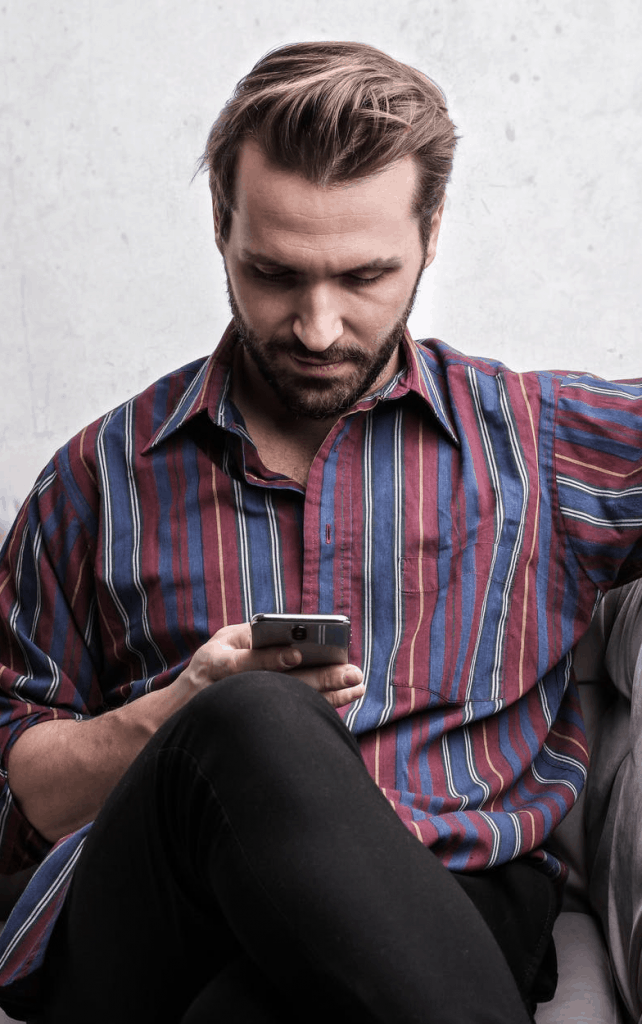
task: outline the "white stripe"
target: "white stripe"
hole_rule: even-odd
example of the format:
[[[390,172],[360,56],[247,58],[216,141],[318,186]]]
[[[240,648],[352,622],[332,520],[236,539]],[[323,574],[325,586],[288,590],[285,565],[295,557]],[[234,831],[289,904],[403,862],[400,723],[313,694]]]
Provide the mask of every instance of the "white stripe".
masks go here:
[[[12,953],[41,915],[47,906],[74,870],[85,842],[86,835],[80,842],[72,856],[55,878],[50,886],[42,895],[38,902],[16,932],[0,959],[0,971],[2,970]]]
[[[284,601],[282,571],[284,560],[280,544],[277,517],[274,505],[273,494],[265,490],[265,501],[270,537],[271,563],[271,573],[274,584],[274,608],[277,613],[282,613],[284,609]]]
[[[216,420],[218,426],[225,427],[226,423],[226,407],[228,396],[231,386],[231,380],[232,372],[230,368],[227,374],[222,388],[221,397],[218,406]]]
[[[35,676],[28,650],[22,641],[18,625],[18,620],[22,610],[21,593],[24,558],[29,531],[25,530],[22,537],[16,564],[16,590],[17,598],[9,618],[9,625],[22,653],[26,669],[25,674],[16,679],[13,686],[13,693],[26,703],[33,703],[32,699],[23,698],[21,691]],[[51,703],[60,686],[60,671],[58,666],[45,651],[41,651],[46,660],[51,676],[51,683],[46,692],[42,702],[46,704]],[[33,643],[37,632],[42,607],[40,574],[36,573],[37,598],[31,622],[29,640]],[[42,545],[42,528],[39,524],[35,534],[32,549],[34,560],[39,561]],[[48,478],[50,483],[53,479],[53,475]],[[83,717],[75,713],[76,718]]]
[[[434,406],[439,410],[444,423],[448,425],[449,432],[455,433],[450,423],[450,416],[446,411],[442,401],[441,395],[433,379],[432,372],[428,362],[428,355],[423,351],[421,347],[417,346],[415,350],[420,359],[420,364],[423,370],[422,376],[429,389]]]
[[[14,802],[11,793],[9,792],[0,807],[0,838],[3,843],[4,841],[4,834],[7,821],[10,821],[13,817],[14,813],[13,808]],[[7,780],[7,774],[4,770],[1,774],[5,784]]]
[[[402,641],[402,579],[403,571],[401,559],[403,544],[403,418],[401,409],[396,408],[393,435],[394,439],[393,452],[394,518],[393,529],[393,553],[396,576],[393,611],[394,631],[393,640],[387,666],[385,685],[385,702],[377,725],[381,726],[389,720],[394,708],[395,695],[394,678],[395,661]]]
[[[87,647],[90,648],[93,642],[93,635],[97,620],[98,606],[96,595],[94,594],[91,598],[87,613],[87,620],[85,630],[83,635],[83,639]]]
[[[56,470],[52,470],[48,475],[41,480],[37,488],[37,492],[39,497],[41,497],[57,478],[58,475]]]
[[[20,647],[26,667],[26,674],[14,683],[14,691],[18,693],[23,681],[33,678],[33,671],[26,647],[23,643],[17,624],[22,608],[22,603],[20,597],[22,586],[22,580],[24,553],[27,542],[28,531],[24,531],[21,541],[16,562],[16,590],[17,598],[9,619],[9,626]],[[31,636],[36,628],[36,620],[32,618],[32,623]]]
[[[158,658],[162,671],[167,670],[168,664],[161,651],[153,638],[148,616],[148,597],[140,575],[141,535],[141,515],[137,492],[134,482],[133,404],[129,403],[124,409],[126,429],[125,433],[128,486],[133,528],[133,540],[131,562],[132,579],[141,603],[141,625],[147,642]],[[147,679],[145,689],[148,692],[152,690],[154,676]]]
[[[511,860],[518,856],[522,851],[522,846],[524,839],[520,815],[514,812],[504,812],[510,820],[514,827],[515,839]]]
[[[479,786],[483,793],[483,798],[479,801],[478,806],[482,806],[488,801],[491,791],[489,783],[481,777],[477,771],[474,757],[474,753],[469,726],[462,726],[465,750],[465,756],[469,777],[473,783]]]
[[[575,785],[567,779],[562,777],[557,777],[552,779],[546,778],[538,772],[534,764],[530,766],[531,773],[538,783],[548,786],[557,786],[562,785],[568,788],[574,795],[574,799],[577,800],[579,796],[579,791]]]
[[[553,761],[561,763],[560,766],[565,765],[574,770],[579,770],[585,780],[588,774],[587,767],[574,758],[570,756],[554,751],[545,743],[542,748]]]
[[[32,629],[29,638],[31,642],[35,642],[36,633],[42,607],[42,586],[41,575],[38,571],[36,574],[36,584],[37,594],[33,612]],[[34,559],[37,564],[40,562],[42,549],[42,525],[39,523],[34,536],[33,543],[33,553]]]
[[[490,568],[482,602],[480,620],[471,663],[466,696],[470,698],[482,636],[483,627],[486,623],[486,613],[490,588],[494,575],[494,570],[497,559],[498,547],[505,516],[500,484],[500,478],[488,429],[482,412],[476,375],[471,367],[467,372],[477,416],[477,421],[488,462],[488,468],[497,502],[495,514],[495,537]],[[491,680],[491,699],[496,699],[500,689],[500,666],[495,660]],[[472,709],[466,708],[466,721],[470,721],[473,716]],[[500,646],[498,637],[496,641],[496,650]]]
[[[138,658],[141,668],[142,678],[148,675],[145,659],[143,652],[135,648],[132,641],[130,620],[127,610],[120,599],[113,578],[113,553],[114,531],[113,515],[108,470],[104,444],[104,434],[114,412],[110,412],[104,419],[97,436],[96,444],[97,462],[103,487],[104,517],[104,546],[105,570],[104,575],[106,587],[123,623],[125,644],[129,652]]]
[[[253,606],[253,598],[249,558],[249,548],[246,517],[243,502],[243,493],[240,481],[232,479],[235,504],[236,521],[239,533],[240,579],[244,621],[249,621],[254,613]]]
[[[511,549],[510,565],[504,581],[502,596],[502,610],[496,644],[496,674],[497,688],[493,695],[498,700],[501,686],[500,667],[503,663],[503,650],[506,625],[508,620],[512,590],[524,541],[530,492],[530,483],[519,441],[519,436],[515,428],[504,379],[499,377],[498,382],[500,401],[514,458],[522,484],[522,503],[518,530]]]
[[[585,522],[598,527],[617,528],[636,528],[642,526],[642,518],[636,519],[605,519],[593,516],[578,510],[572,509],[565,506],[560,506],[560,511],[570,518]]]
[[[552,728],[553,720],[553,716],[548,701],[544,678],[538,680],[537,685],[540,703],[547,723],[547,733]]]
[[[460,801],[460,810],[464,810],[467,806],[469,802],[468,796],[464,793],[459,792],[455,787],[449,745],[449,738],[447,732],[440,737],[440,744],[442,752],[442,762],[444,770],[448,795]]]
[[[638,388],[633,394],[628,391],[624,391],[614,387],[606,387],[595,385],[590,385],[579,380],[570,382],[561,381],[560,388],[567,388],[580,389],[593,394],[619,397],[634,401],[640,401],[640,393]],[[600,410],[596,409],[596,415]]]
[[[557,479],[559,484],[599,497],[616,498],[619,500],[623,498],[642,495],[642,486],[632,487],[621,490],[613,489],[599,488],[575,479],[562,475],[558,475]]]
[[[486,821],[493,835],[493,843],[492,848],[487,865],[488,868],[493,866],[497,860],[500,851],[501,837],[501,833],[491,814],[483,811],[479,811],[480,816]]]
[[[210,365],[209,358],[202,366],[185,392],[177,405],[166,421],[156,439],[156,443],[160,442],[171,428],[172,430],[176,428],[189,412],[188,405],[192,405],[197,393],[201,386]]]
[[[372,416],[365,416],[362,457],[363,477],[363,528],[362,532],[363,558],[363,595],[364,607],[362,627],[362,671],[367,694],[367,683],[371,669],[373,628],[372,619],[373,596],[372,559],[373,537],[373,489]],[[346,728],[353,729],[357,719],[358,713],[364,702],[366,694],[353,703],[345,718]]]

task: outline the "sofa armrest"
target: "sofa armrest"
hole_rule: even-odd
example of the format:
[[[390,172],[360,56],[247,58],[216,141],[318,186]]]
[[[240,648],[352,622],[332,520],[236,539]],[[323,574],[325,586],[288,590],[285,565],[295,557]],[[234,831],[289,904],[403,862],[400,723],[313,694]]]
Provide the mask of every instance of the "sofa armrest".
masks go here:
[[[642,581],[637,581],[605,597],[601,614],[606,626],[605,665],[618,697],[609,707],[601,719],[594,743],[586,797],[587,863],[590,901],[601,922],[618,986],[629,1013],[636,1022],[642,1015]]]

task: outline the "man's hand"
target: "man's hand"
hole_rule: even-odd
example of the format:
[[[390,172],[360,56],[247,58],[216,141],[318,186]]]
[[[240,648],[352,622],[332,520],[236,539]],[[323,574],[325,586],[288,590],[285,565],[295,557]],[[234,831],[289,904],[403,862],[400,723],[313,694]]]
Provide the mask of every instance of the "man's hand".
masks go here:
[[[195,653],[186,669],[178,676],[172,686],[187,700],[205,687],[227,676],[253,670],[266,670],[280,672],[289,672],[323,695],[333,707],[339,708],[362,696],[365,690],[360,669],[353,665],[334,665],[312,668],[298,668],[301,662],[301,653],[295,648],[287,646],[251,649],[251,632],[249,622],[222,628]]]
[[[362,673],[356,666],[341,665],[300,669],[301,653],[289,647],[275,647],[252,651],[250,627],[248,623],[222,628],[195,653],[189,664],[171,684],[106,713],[84,721],[53,720],[34,725],[19,736],[9,754],[9,782],[15,798],[26,816],[42,835],[53,842],[94,818],[111,790],[139,752],[164,721],[204,688],[227,676],[250,670],[260,669],[292,673],[323,695],[337,709],[363,695]]]

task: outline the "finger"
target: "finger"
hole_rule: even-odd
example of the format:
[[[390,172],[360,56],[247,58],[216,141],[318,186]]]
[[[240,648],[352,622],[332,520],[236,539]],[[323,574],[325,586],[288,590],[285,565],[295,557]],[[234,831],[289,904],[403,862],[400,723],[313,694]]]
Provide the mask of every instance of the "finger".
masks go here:
[[[318,666],[313,668],[297,669],[295,674],[305,683],[324,695],[328,693],[341,690],[345,688],[359,685],[362,681],[363,675],[360,669],[353,665],[333,665],[331,666]]]
[[[249,622],[227,625],[218,630],[210,640],[209,643],[217,642],[235,649],[249,649],[251,646],[251,628]]]
[[[336,709],[343,707],[362,697],[365,693],[365,685],[361,682],[360,684],[322,693],[324,698],[330,705]]]
[[[228,673],[261,670],[283,672],[295,669],[300,665],[302,658],[301,652],[295,648],[288,646],[286,647],[273,647],[245,650],[235,650],[227,655],[234,667]]]

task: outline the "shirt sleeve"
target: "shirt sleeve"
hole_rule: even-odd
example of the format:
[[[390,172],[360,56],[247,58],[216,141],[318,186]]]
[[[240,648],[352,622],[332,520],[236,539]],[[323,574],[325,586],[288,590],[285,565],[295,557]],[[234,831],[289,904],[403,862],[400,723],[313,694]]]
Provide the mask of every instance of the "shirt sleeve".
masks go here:
[[[611,382],[586,375],[562,378],[559,389],[555,435],[555,460],[557,493],[564,529],[583,570],[595,585],[604,591],[642,576],[642,381]]]
[[[63,487],[55,459],[42,473],[5,542],[0,556],[0,873],[11,873],[42,859],[50,846],[27,821],[14,800],[7,776],[7,756],[16,739],[31,726],[54,719],[83,719],[99,712],[103,701],[99,685],[100,657],[94,634],[96,616],[93,571],[92,511],[85,501],[82,518]]]

